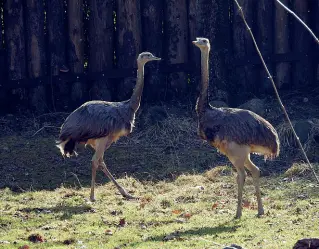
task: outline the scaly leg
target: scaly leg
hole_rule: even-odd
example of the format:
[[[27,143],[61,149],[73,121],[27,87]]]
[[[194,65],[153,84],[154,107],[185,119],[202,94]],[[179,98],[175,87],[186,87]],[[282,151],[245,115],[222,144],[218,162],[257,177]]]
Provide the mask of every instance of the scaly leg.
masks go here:
[[[94,188],[95,186],[96,172],[98,168],[98,163],[96,161],[92,161],[92,173],[91,188],[90,199],[93,203],[95,200]]]
[[[264,214],[264,211],[261,197],[260,186],[260,171],[258,167],[250,160],[250,156],[247,157],[245,164],[246,168],[250,171],[252,175],[253,181],[255,188],[257,200],[258,206],[258,216],[260,216]]]
[[[238,145],[238,144],[234,142],[230,142],[229,144],[228,142],[226,149],[227,149],[225,154],[233,164],[237,171],[238,196],[237,209],[236,215],[235,218],[237,219],[241,217],[242,215],[242,203],[243,189],[245,181],[246,175],[244,164],[249,154],[249,148],[248,146]]]
[[[115,179],[107,168],[105,162],[104,163],[103,159],[100,159],[99,165],[102,167],[102,170],[105,174],[115,185],[118,189],[122,196],[128,199],[135,199],[137,198],[133,196],[128,193]]]

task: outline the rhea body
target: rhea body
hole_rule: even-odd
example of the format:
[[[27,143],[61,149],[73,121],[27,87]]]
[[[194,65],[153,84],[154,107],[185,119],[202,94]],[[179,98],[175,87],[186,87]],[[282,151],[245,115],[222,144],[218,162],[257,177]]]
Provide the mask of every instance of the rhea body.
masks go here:
[[[242,200],[243,188],[246,176],[245,168],[251,172],[256,192],[258,207],[258,216],[263,215],[264,213],[260,190],[260,169],[251,161],[250,156],[251,153],[262,155],[266,158],[273,159],[279,155],[280,145],[278,135],[274,127],[266,120],[255,113],[248,110],[232,108],[218,108],[210,106],[208,100],[209,70],[209,60],[210,44],[208,38],[198,38],[192,43],[199,48],[201,52],[201,86],[195,109],[198,117],[198,132],[200,137],[216,148],[227,157],[237,170],[238,198],[236,218],[240,218],[242,214]]]
[[[100,167],[106,175],[116,186],[121,194],[127,198],[134,198],[119,184],[108,170],[104,161],[104,152],[110,147],[112,143],[117,141],[121,137],[130,134],[133,130],[135,118],[135,114],[139,108],[144,84],[144,66],[147,62],[161,59],[148,52],[142,52],[137,59],[137,64],[138,68],[136,85],[130,99],[125,101],[119,102],[93,101],[89,101],[80,106],[69,115],[61,127],[58,144],[57,144],[63,156],[69,157],[76,154],[75,149],[76,144],[81,143],[91,146],[95,151],[92,160],[92,171],[91,190],[90,197],[91,201],[95,201],[95,196],[94,189],[97,169]]]

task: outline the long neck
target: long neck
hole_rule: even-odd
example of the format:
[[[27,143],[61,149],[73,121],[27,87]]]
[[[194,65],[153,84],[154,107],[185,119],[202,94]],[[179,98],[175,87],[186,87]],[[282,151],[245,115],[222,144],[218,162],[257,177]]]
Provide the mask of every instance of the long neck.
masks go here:
[[[141,99],[142,94],[144,85],[144,64],[142,63],[138,63],[137,78],[136,84],[131,97],[130,100],[130,106],[133,110],[135,112],[137,111],[140,105]]]
[[[202,51],[201,54],[201,87],[198,99],[197,100],[196,108],[197,114],[202,114],[204,111],[207,106],[208,108],[208,94],[209,74],[209,50],[205,51]]]

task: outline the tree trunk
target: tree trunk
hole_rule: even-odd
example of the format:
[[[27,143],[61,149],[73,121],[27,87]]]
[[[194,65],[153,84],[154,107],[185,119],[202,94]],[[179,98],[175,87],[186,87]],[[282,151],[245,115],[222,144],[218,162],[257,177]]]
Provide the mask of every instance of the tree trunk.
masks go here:
[[[276,3],[275,6],[275,21],[276,25],[274,25],[275,31],[275,53],[278,54],[287,53],[290,51],[289,40],[289,14],[283,7]],[[291,64],[287,62],[281,62],[276,64],[276,78],[275,82],[276,82],[279,88],[291,84]],[[288,6],[290,0],[281,0],[282,3]]]
[[[44,33],[44,7],[42,1],[26,0],[26,25],[27,33],[26,44],[27,48],[28,74],[29,78],[34,79],[43,76],[45,71],[45,56]],[[39,114],[43,113],[47,111],[45,87],[43,85],[39,85],[30,90],[31,107],[35,112]]]
[[[5,37],[5,41],[7,54],[7,68],[8,76],[9,80],[18,80],[22,79],[26,77],[26,64],[25,41],[24,31],[23,12],[23,1],[6,0],[4,6]],[[28,100],[26,90],[21,88],[13,90],[13,98],[20,103],[18,104],[15,102],[16,107],[18,111],[22,111],[27,109]]]
[[[49,76],[51,81],[54,75],[55,76],[60,74],[60,69],[67,64],[66,61],[66,18],[64,11],[64,0],[47,0],[47,24],[49,39],[49,46],[48,50],[50,58],[50,65],[48,69]],[[69,95],[70,91],[69,87],[67,83],[62,81],[57,82],[59,83],[52,82],[54,91],[53,101],[54,101],[53,109],[57,108],[57,110],[68,110],[69,102]]]
[[[221,100],[226,102],[228,101],[227,90],[229,82],[227,67],[227,62],[230,56],[229,54],[231,37],[230,34],[229,3],[228,1],[208,0],[199,0],[198,3],[199,7],[197,12],[198,24],[198,36],[202,36],[207,37],[210,41],[211,46],[210,57],[210,84],[209,91],[213,99]]]
[[[165,17],[165,26],[166,36],[164,45],[167,50],[166,55],[168,64],[185,63],[188,61],[188,28],[187,7],[186,0],[166,0],[164,9]],[[168,99],[176,99],[174,98],[182,99],[187,93],[187,83],[188,81],[187,74],[182,72],[168,74],[170,75],[168,77],[169,94]]]
[[[128,68],[137,67],[136,61],[138,54],[142,51],[141,36],[141,28],[140,5],[140,0],[117,0],[117,27],[117,45],[116,50],[117,64],[118,68]],[[118,88],[118,93],[117,95],[120,100],[128,99],[131,95],[136,82],[136,78],[129,77],[125,79],[119,83]]]
[[[235,68],[233,83],[234,82],[232,94],[238,98],[234,98],[234,104],[240,104],[245,100],[252,97],[257,90],[260,86],[256,80],[256,67],[252,65],[248,65]],[[234,4],[233,7],[234,11],[233,20],[233,44],[234,54],[236,59],[242,58],[246,56],[251,56],[256,54],[252,39],[248,31],[245,26],[240,13],[236,4]],[[256,0],[238,0],[239,3],[243,9],[246,19],[250,27],[254,32],[253,15],[253,5]]]
[[[293,66],[293,71],[292,69],[294,83],[295,87],[303,87],[312,84],[313,79],[312,74],[313,76],[312,56],[311,45],[312,45],[310,36],[304,27],[297,20],[293,19],[294,35],[293,44],[294,52],[300,54],[300,61],[296,62]],[[302,0],[294,0],[293,5],[293,9],[298,16],[307,24],[309,24],[309,15],[308,11],[310,12],[309,5],[308,7],[309,2]]]
[[[151,0],[142,0],[142,27],[144,36],[143,37],[143,51],[149,51],[158,57],[162,57],[163,53],[162,54],[163,49],[162,45],[163,41],[162,25],[163,19],[163,8],[164,4],[163,1]],[[148,63],[147,67],[152,70],[151,73],[145,76],[145,88],[144,92],[145,98],[142,99],[149,101],[148,103],[154,102],[163,101],[163,96],[165,96],[165,89],[163,86],[164,79],[160,75],[158,72],[160,63]]]
[[[83,19],[83,0],[68,0],[68,27],[69,37],[68,56],[71,72],[79,74],[84,72],[84,42]],[[80,80],[72,85],[71,95],[72,103],[72,107],[75,107],[83,103],[85,96],[84,97],[85,91],[85,83]]]
[[[113,25],[113,0],[90,0],[89,3],[90,12],[89,27],[89,72],[100,72],[114,67],[113,66],[114,51],[113,46],[113,36],[114,32]],[[111,94],[109,88],[110,80],[105,80],[95,82],[91,91],[91,98],[94,99],[107,100],[111,100]]]
[[[263,56],[265,60],[269,59],[273,53],[273,28],[272,30],[273,24],[273,1],[265,0],[259,0],[257,3],[257,30],[256,28],[257,36],[257,42]],[[259,78],[258,83],[260,88],[258,93],[264,93],[269,92],[273,93],[273,89],[267,73],[262,64],[259,66]],[[268,63],[267,61],[267,66],[272,76],[274,72],[273,65],[270,60]],[[275,27],[278,24],[276,23]]]

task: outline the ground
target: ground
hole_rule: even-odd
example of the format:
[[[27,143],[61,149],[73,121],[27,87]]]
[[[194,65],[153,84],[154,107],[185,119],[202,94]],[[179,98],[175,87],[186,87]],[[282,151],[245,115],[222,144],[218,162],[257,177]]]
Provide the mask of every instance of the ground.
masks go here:
[[[240,221],[234,220],[237,187],[232,167],[226,158],[198,138],[196,131],[196,118],[193,106],[155,107],[141,109],[137,118],[136,128],[129,137],[121,139],[106,152],[105,158],[110,170],[120,182],[143,199],[136,201],[124,201],[112,185],[100,171],[97,180],[99,186],[96,191],[97,203],[91,203],[87,201],[91,176],[90,161],[93,153],[90,148],[78,147],[79,157],[63,159],[55,145],[60,125],[69,113],[53,113],[37,116],[6,115],[0,118],[0,166],[0,199],[0,248],[17,248],[25,243],[34,248],[67,248],[67,242],[70,248],[170,248],[222,248],[222,245],[238,244],[247,248],[291,248],[296,241],[304,237],[318,236],[318,211],[319,200],[317,188],[300,152],[276,100],[270,98],[264,100],[265,118],[275,126],[280,136],[281,146],[281,155],[274,160],[264,162],[261,157],[253,156],[253,160],[262,170],[262,189],[266,212],[265,216],[259,219],[255,217],[256,211],[253,187],[250,176],[245,186],[245,197],[243,217]],[[313,100],[297,94],[295,98],[289,97],[289,102],[284,99],[284,103],[311,161],[317,170],[319,158],[319,121],[319,109]],[[46,241],[37,245],[29,241],[27,236],[37,233]],[[221,170],[222,174],[214,172],[216,168]],[[121,219],[126,224],[119,225]]]

